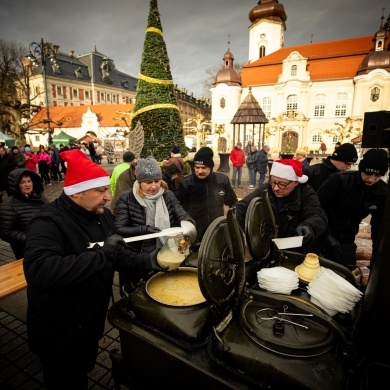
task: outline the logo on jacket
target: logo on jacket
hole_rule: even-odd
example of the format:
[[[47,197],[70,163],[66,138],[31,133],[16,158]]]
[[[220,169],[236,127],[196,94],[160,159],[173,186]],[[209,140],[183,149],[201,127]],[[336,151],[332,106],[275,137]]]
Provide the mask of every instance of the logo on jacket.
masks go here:
[[[225,191],[221,190],[219,192],[218,190],[218,195],[223,196],[225,195]]]

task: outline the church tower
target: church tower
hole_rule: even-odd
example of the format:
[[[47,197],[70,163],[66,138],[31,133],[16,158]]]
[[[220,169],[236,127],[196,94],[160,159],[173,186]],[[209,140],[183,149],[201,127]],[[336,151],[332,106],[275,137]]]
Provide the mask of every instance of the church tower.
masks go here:
[[[287,16],[285,12],[284,7],[278,0],[259,0],[258,5],[249,12],[249,18],[251,22],[249,29],[249,56],[248,61],[253,62],[280,49],[284,46],[284,33],[286,29],[286,24]]]

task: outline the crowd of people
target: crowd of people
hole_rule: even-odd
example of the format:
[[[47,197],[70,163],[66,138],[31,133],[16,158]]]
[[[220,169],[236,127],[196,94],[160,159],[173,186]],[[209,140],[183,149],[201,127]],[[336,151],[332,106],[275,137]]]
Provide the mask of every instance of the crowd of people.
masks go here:
[[[130,151],[123,152],[123,161],[116,166],[110,176],[100,163],[96,150],[92,153],[88,145],[77,148],[51,146],[48,151],[42,145],[35,154],[29,145],[8,152],[0,145],[0,188],[5,197],[0,205],[1,224],[0,237],[9,242],[17,258],[24,258],[24,269],[27,282],[28,310],[27,320],[29,345],[43,363],[45,385],[48,389],[87,388],[87,373],[93,369],[97,354],[98,339],[102,336],[115,271],[119,272],[120,284],[124,294],[154,273],[164,271],[157,261],[158,252],[168,242],[165,236],[126,243],[124,238],[156,233],[172,227],[181,227],[193,254],[198,250],[207,229],[215,219],[224,215],[226,207],[235,208],[239,224],[244,231],[249,203],[266,191],[274,214],[279,237],[303,236],[303,246],[295,249],[301,252],[315,252],[347,267],[355,265],[356,246],[354,240],[362,220],[370,215],[374,246],[387,192],[387,184],[382,179],[388,170],[388,153],[382,149],[371,149],[364,154],[356,170],[351,169],[359,157],[353,144],[340,144],[322,163],[308,165],[306,149],[297,149],[295,158],[272,161],[268,158],[270,148],[266,144],[259,151],[253,143],[244,147],[239,141],[230,153],[232,177],[214,170],[214,153],[210,147],[201,147],[194,155],[190,172],[186,173],[179,147],[173,146],[169,157],[160,164],[151,156],[139,159]],[[43,194],[44,188],[53,181],[63,181],[63,191],[58,199],[48,204]],[[247,164],[250,194],[239,200],[234,189],[243,186],[243,167]],[[59,388],[58,378],[64,381]],[[63,162],[66,170],[61,169]]]

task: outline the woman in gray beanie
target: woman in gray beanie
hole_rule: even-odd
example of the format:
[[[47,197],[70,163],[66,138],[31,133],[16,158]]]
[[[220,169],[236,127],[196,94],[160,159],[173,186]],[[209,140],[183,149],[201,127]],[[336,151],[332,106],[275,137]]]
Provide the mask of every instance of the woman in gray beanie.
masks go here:
[[[151,156],[144,159],[139,159],[136,168],[136,180],[132,188],[121,195],[117,203],[115,217],[115,225],[117,233],[124,237],[130,237],[155,233],[168,228],[181,226],[183,230],[183,234],[193,241],[196,236],[195,222],[183,208],[177,200],[173,192],[168,189],[168,185],[162,180],[162,171],[157,161]],[[167,239],[166,237],[160,237],[131,243],[132,249],[141,253],[151,253],[157,248],[161,248],[165,243]],[[130,275],[119,274],[121,286],[139,282],[131,279]]]

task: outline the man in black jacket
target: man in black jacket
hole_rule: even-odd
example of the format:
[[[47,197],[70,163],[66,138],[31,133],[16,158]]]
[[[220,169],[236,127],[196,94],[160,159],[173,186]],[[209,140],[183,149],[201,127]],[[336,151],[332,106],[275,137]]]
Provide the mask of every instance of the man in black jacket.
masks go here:
[[[346,266],[356,266],[356,250],[355,237],[359,230],[359,223],[370,214],[371,236],[374,246],[375,246],[387,192],[387,184],[381,179],[388,169],[388,154],[382,149],[371,149],[364,154],[360,162],[358,171],[334,173],[321,185],[317,192],[321,205],[328,217],[329,222],[328,229],[316,250],[323,256]]]
[[[241,227],[245,230],[245,219],[248,207],[251,201],[256,197],[261,197],[263,190],[268,190],[268,194],[278,230],[277,238],[284,238],[294,236],[303,236],[303,247],[296,249],[303,252],[310,251],[310,245],[325,232],[327,225],[327,218],[325,213],[322,209],[317,194],[309,185],[305,184],[307,180],[307,176],[302,174],[302,165],[298,160],[286,159],[274,161],[271,169],[269,182],[258,187],[243,199],[235,204],[237,219]]]
[[[195,155],[193,160],[194,168],[194,173],[183,178],[180,182],[178,190],[175,194],[185,211],[195,220],[197,232],[197,237],[193,246],[194,250],[200,243],[205,232],[208,227],[216,218],[224,215],[224,205],[231,207],[237,202],[237,197],[233,189],[227,176],[218,172],[213,172],[214,163],[213,158],[213,151],[208,147],[201,147]]]
[[[53,202],[44,206],[32,219],[27,229],[27,239],[24,260],[24,270],[27,283],[28,310],[27,315],[27,333],[29,345],[32,351],[37,354],[43,366],[45,389],[88,389],[88,373],[94,368],[98,349],[98,341],[103,335],[105,320],[112,289],[114,272],[122,270],[131,271],[140,278],[145,277],[154,270],[161,270],[156,261],[157,252],[150,254],[137,254],[128,250],[122,237],[115,234],[114,219],[111,213],[104,205],[110,200],[109,189],[109,175],[103,168],[94,163],[79,150],[70,150],[62,153],[62,157],[68,164],[63,193]],[[102,244],[89,245],[100,241]]]
[[[332,155],[327,157],[322,163],[312,165],[304,171],[304,172],[309,178],[307,183],[316,191],[327,178],[331,174],[337,172],[341,172],[350,170],[352,166],[356,163],[358,157],[356,149],[353,144],[345,143],[335,149]]]

